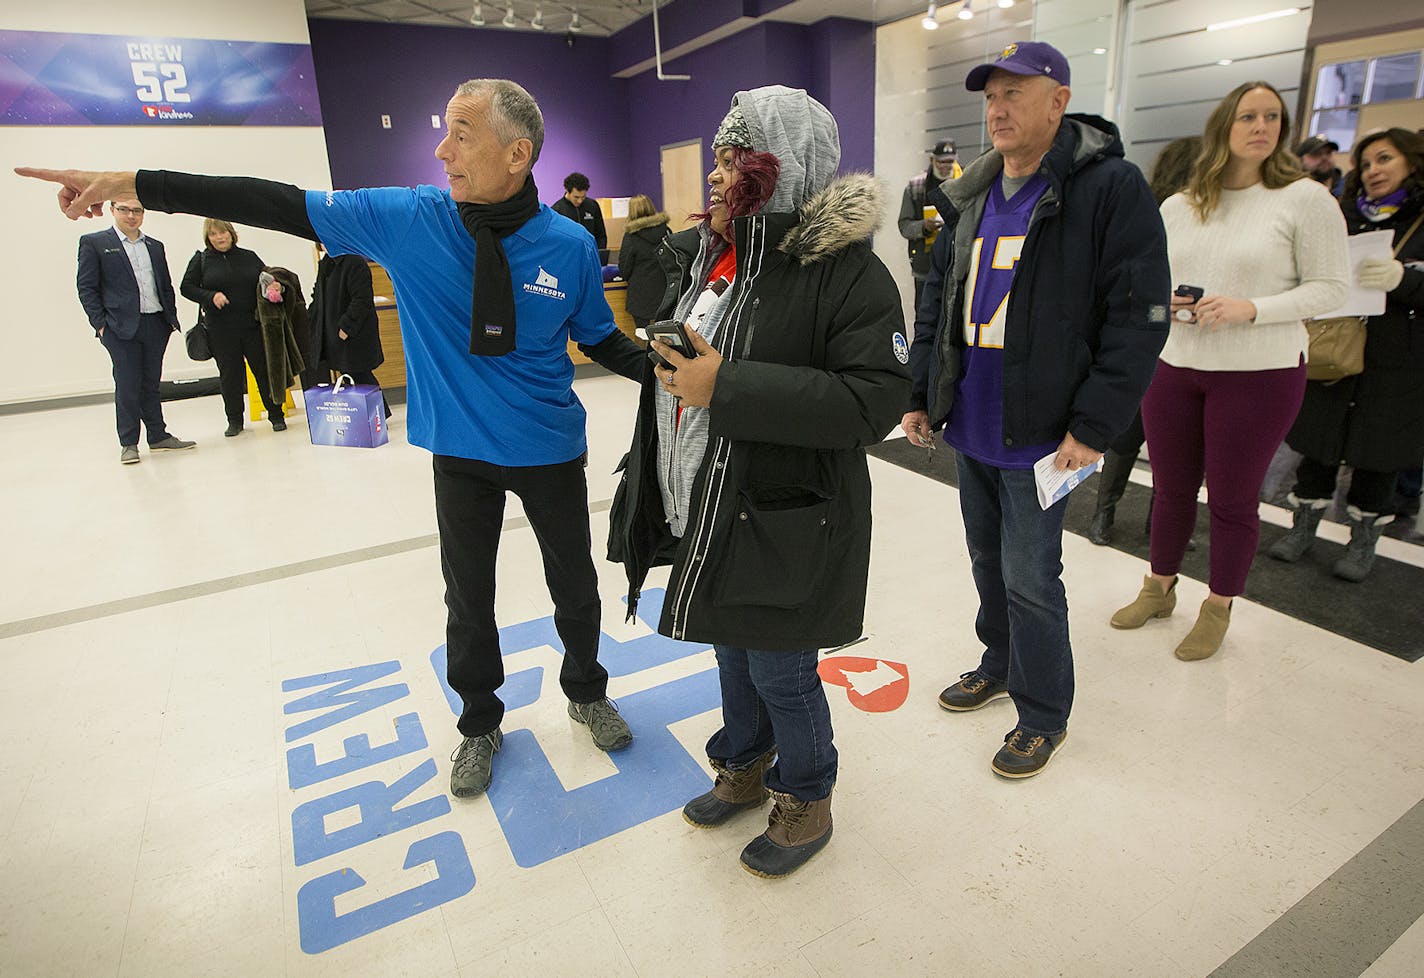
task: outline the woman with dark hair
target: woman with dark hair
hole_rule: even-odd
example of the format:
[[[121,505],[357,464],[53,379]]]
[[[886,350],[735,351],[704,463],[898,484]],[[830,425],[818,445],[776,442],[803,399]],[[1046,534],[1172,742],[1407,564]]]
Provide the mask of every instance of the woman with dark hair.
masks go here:
[[[748,872],[767,877],[787,876],[822,849],[831,836],[831,794],[838,773],[829,706],[817,672],[818,649],[845,644],[861,636],[870,547],[870,486],[865,450],[893,429],[909,396],[908,351],[899,297],[890,274],[866,243],[884,215],[884,190],[868,175],[833,178],[841,155],[835,119],[804,91],[771,86],[737,94],[715,138],[708,205],[673,317],[686,326],[691,358],[657,341],[651,348],[666,363],[646,375],[634,437],[611,514],[610,557],[627,565],[631,616],[650,565],[673,563],[658,631],[673,638],[708,643],[715,649],[722,695],[722,725],[706,745],[716,780],[711,790],[687,803],[683,815],[693,826],[714,827],[774,797],[766,831],[746,845],[740,860]]]
[[[656,255],[658,247],[670,233],[668,214],[656,210],[650,197],[640,194],[630,198],[623,239],[619,249],[618,274],[627,283],[626,308],[638,328],[645,328],[656,314],[664,295],[665,277]]]
[[[1393,128],[1362,136],[1352,151],[1353,167],[1346,180],[1341,203],[1350,235],[1381,230],[1392,232],[1396,256],[1365,260],[1356,271],[1359,286],[1386,292],[1386,311],[1367,320],[1363,373],[1334,382],[1307,382],[1303,406],[1286,442],[1303,456],[1289,502],[1294,509],[1292,530],[1268,552],[1283,561],[1298,561],[1313,543],[1318,525],[1333,497],[1339,463],[1354,467],[1347,498],[1350,540],[1345,554],[1331,568],[1335,576],[1354,583],[1364,580],[1374,565],[1376,544],[1384,527],[1394,519],[1394,489],[1399,471],[1417,467],[1424,453],[1424,272],[1424,139],[1407,129]]]
[[[227,421],[226,438],[241,434],[244,428],[246,373],[250,367],[274,431],[286,430],[282,401],[273,402],[269,388],[266,355],[257,314],[258,278],[265,265],[255,252],[237,246],[237,229],[227,221],[208,217],[203,224],[204,248],[193,255],[180,285],[181,295],[201,306],[214,359],[219,371],[221,392]]]
[[[1241,594],[1259,541],[1258,495],[1272,456],[1298,412],[1305,385],[1306,332],[1302,320],[1337,307],[1347,293],[1348,263],[1344,223],[1334,199],[1322,185],[1305,179],[1286,143],[1290,129],[1287,109],[1278,92],[1266,82],[1247,82],[1234,90],[1211,112],[1188,187],[1161,205],[1174,284],[1172,330],[1141,408],[1156,491],[1151,528],[1151,566],[1137,599],[1111,616],[1112,627],[1133,629],[1174,612],[1179,568],[1196,522],[1198,493],[1205,476],[1210,520],[1210,589],[1195,624],[1174,652],[1186,662],[1214,656],[1226,635],[1233,597]]]
[[[1111,544],[1117,503],[1121,500],[1145,438],[1140,410],[1130,427],[1110,445],[1097,486],[1095,513],[1087,534],[1092,543],[1103,546]],[[1185,187],[1202,144],[1201,136],[1189,136],[1172,140],[1162,149],[1154,163],[1149,185],[1159,208],[1165,200]],[[1149,503],[1146,531],[1150,532],[1151,508]]]

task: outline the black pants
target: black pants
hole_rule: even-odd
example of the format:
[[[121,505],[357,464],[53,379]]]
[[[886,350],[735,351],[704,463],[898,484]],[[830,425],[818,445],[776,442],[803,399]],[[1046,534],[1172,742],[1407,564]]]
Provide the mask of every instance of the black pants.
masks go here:
[[[1355,468],[1352,473],[1346,502],[1364,512],[1387,514],[1394,513],[1393,499],[1397,472],[1379,472]],[[1298,499],[1330,499],[1334,496],[1339,466],[1320,462],[1306,456],[1300,461],[1293,490]]]
[[[260,329],[255,325],[250,328],[229,329],[208,327],[210,346],[220,374],[221,393],[228,423],[241,425],[244,420],[245,405],[244,398],[247,388],[245,365],[250,368],[269,416],[269,421],[283,418],[283,401],[273,403],[267,370],[265,349]]]
[[[132,339],[122,339],[106,328],[99,339],[111,358],[115,388],[116,426],[119,443],[125,447],[138,445],[140,420],[147,433],[147,441],[151,445],[169,437],[161,410],[160,383],[164,355],[172,330],[162,313],[141,314],[137,332]]]
[[[565,650],[559,681],[567,698],[580,704],[601,699],[606,693],[608,673],[597,661],[601,610],[591,546],[584,458],[546,466],[503,467],[480,461],[437,455],[433,459],[436,510],[447,603],[447,677],[451,688],[462,698],[463,708],[457,727],[464,736],[480,736],[500,725],[505,708],[495,693],[505,679],[494,612],[496,560],[507,491],[519,496],[542,553],[546,582],[555,607],[554,623]]]

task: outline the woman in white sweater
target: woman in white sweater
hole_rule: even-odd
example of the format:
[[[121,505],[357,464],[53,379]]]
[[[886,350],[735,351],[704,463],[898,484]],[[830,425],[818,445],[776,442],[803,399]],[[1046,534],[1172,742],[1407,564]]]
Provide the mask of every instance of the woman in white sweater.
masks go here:
[[[1256,499],[1271,459],[1297,414],[1304,394],[1307,335],[1302,320],[1334,309],[1345,297],[1348,279],[1346,228],[1337,203],[1323,186],[1305,178],[1288,149],[1289,116],[1280,94],[1266,82],[1247,82],[1228,94],[1207,119],[1201,153],[1186,191],[1167,199],[1162,208],[1174,284],[1203,290],[1200,295],[1175,294],[1171,332],[1142,408],[1156,494],[1151,526],[1150,571],[1136,600],[1113,614],[1112,626],[1133,629],[1175,610],[1177,574],[1195,524],[1199,489],[1205,476],[1210,516],[1210,590],[1193,628],[1174,651],[1179,660],[1205,659],[1218,650],[1228,627],[1232,599],[1241,593],[1260,538]]]

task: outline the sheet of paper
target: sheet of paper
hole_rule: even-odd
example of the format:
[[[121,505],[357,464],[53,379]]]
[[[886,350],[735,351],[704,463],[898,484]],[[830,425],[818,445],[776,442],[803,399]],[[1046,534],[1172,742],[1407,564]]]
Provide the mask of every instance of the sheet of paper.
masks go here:
[[[1359,287],[1356,280],[1359,265],[1367,258],[1393,258],[1392,231],[1384,230],[1349,236],[1350,289],[1340,308],[1316,317],[1325,318],[1379,315],[1385,311],[1385,293],[1380,290],[1366,290]]]
[[[1102,467],[1102,460],[1076,470],[1057,470],[1053,464],[1057,451],[1050,453],[1034,464],[1035,481],[1038,498],[1041,508],[1046,510],[1066,496],[1077,486]]]

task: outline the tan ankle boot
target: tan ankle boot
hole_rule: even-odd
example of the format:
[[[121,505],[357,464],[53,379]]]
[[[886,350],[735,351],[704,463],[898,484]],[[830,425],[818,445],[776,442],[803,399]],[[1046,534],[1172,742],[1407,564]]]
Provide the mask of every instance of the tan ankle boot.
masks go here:
[[[1206,599],[1202,604],[1196,623],[1175,650],[1175,656],[1182,661],[1195,661],[1209,658],[1218,651],[1228,628],[1230,617],[1230,605],[1223,607]]]
[[[1111,626],[1119,629],[1137,629],[1153,618],[1165,618],[1171,615],[1175,608],[1177,599],[1175,591],[1177,580],[1164,592],[1159,581],[1147,574],[1144,578],[1143,587],[1133,602],[1115,612],[1110,621]]]

